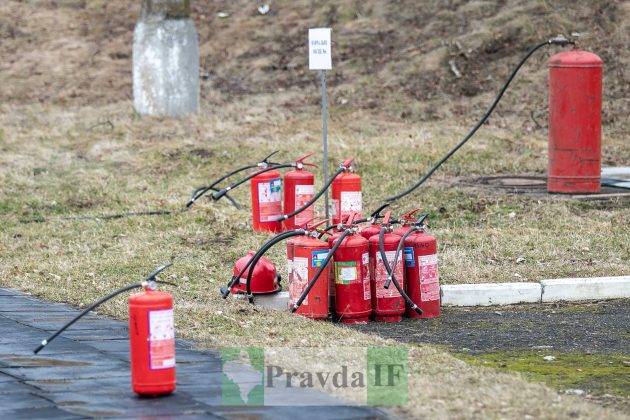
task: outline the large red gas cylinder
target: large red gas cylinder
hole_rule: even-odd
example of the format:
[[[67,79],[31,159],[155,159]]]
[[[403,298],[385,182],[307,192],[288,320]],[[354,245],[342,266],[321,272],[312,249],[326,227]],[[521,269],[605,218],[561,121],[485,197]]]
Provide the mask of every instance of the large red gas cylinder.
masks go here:
[[[313,154],[308,154],[296,160],[296,169],[285,173],[284,178],[284,214],[288,214],[300,208],[313,198],[314,194],[314,174],[305,169],[304,166],[316,166],[316,165],[305,163],[304,160]],[[312,205],[298,214],[284,221],[284,229],[289,230],[298,228],[314,218],[314,205]]]
[[[361,177],[348,169],[336,177],[333,181],[331,186],[332,192],[332,220],[334,224],[338,223],[351,213],[357,212],[359,218],[362,211]]]
[[[600,191],[601,155],[601,116],[602,94],[602,60],[595,54],[584,51],[573,50],[561,52],[551,57],[549,61],[549,113],[548,176],[547,188],[549,192],[560,193],[591,193]]]
[[[148,396],[169,394],[173,392],[176,386],[175,369],[175,349],[173,307],[173,299],[171,294],[164,292],[147,289],[141,292],[131,295],[128,300],[129,308],[129,325],[131,374],[132,388],[135,393]]]
[[[375,320],[385,322],[400,322],[405,311],[405,300],[394,285],[392,283],[387,289],[383,287],[387,280],[388,274],[379,251],[379,234],[372,236],[369,240],[369,257],[370,273],[372,293],[372,304]],[[390,232],[384,233],[384,248],[387,259],[400,286],[404,289],[404,269],[401,257],[394,268],[394,260],[397,247],[401,237]]]
[[[252,294],[267,294],[274,293],[280,290],[279,279],[276,269],[272,261],[263,256],[258,261],[253,269],[252,278],[250,283],[250,287]],[[249,251],[247,255],[237,260],[233,269],[233,275],[238,276],[244,268],[255,255],[255,251]],[[240,293],[246,293],[246,284],[248,275],[251,267],[249,267],[239,279],[237,283],[232,286],[231,292],[235,294]]]
[[[368,241],[359,234],[354,233],[345,237],[333,256],[334,260],[335,300],[335,311],[342,323],[351,324],[363,324],[368,322],[372,311],[371,300],[371,290],[369,274],[369,268]],[[336,242],[340,239],[338,234],[332,241]]]
[[[405,278],[406,286],[406,292],[413,302],[424,312],[421,316],[409,307],[406,310],[406,315],[411,318],[431,318],[440,316],[440,292],[438,268],[437,243],[435,237],[423,231],[419,231],[411,234],[406,238],[404,245]]]
[[[289,279],[289,308],[295,304],[308,284],[312,280],[326,258],[329,251],[328,243],[309,235],[295,237],[287,247],[291,246],[291,250],[287,249],[287,255],[292,255],[291,272]],[[296,313],[315,319],[326,319],[329,314],[329,282],[330,264],[322,273],[303,301]]]
[[[280,220],[282,216],[282,183],[280,171],[272,170],[260,174],[252,178],[250,182],[251,189],[252,211],[252,222],[254,231],[261,231],[280,232],[282,229],[282,223]]]

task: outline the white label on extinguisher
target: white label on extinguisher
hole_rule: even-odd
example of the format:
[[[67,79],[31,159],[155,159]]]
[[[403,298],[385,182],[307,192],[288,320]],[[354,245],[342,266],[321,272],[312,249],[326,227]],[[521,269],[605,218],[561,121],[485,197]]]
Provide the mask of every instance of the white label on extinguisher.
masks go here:
[[[364,300],[371,300],[371,293],[369,273],[368,267],[369,265],[369,253],[362,253],[362,265],[361,269],[363,277]]]
[[[384,284],[386,283],[388,275],[381,256],[380,252],[376,252],[375,276],[376,298],[391,298],[400,297],[401,295],[398,290],[392,282],[388,289],[384,288]],[[400,258],[394,270],[395,277],[401,287],[404,287],[403,278],[403,262]],[[393,266],[396,251],[386,251],[385,253],[390,266]]]
[[[295,188],[295,204],[294,202],[295,209],[298,209],[305,205],[309,200],[311,200],[314,194],[314,185],[296,185]],[[314,206],[312,205],[300,213],[295,216],[295,224],[300,225],[308,222],[314,218]]]
[[[308,276],[309,268],[308,270],[309,259],[304,257],[294,257],[292,265],[293,265],[293,272],[292,279],[289,285],[289,294],[292,303],[296,303],[302,293],[306,287],[309,280]],[[302,304],[303,305],[308,305],[308,294]]]
[[[361,191],[342,191],[340,195],[340,208],[341,214],[352,212],[362,212],[362,195]]]
[[[420,281],[421,301],[432,301],[439,300],[439,294],[440,290],[439,286],[438,263],[438,258],[437,254],[432,254],[430,255],[418,256],[418,262]]]
[[[258,184],[259,216],[261,222],[275,221],[282,216],[281,199],[282,192],[281,179],[277,178],[267,182],[262,182]]]
[[[173,309],[167,309],[165,310],[159,310],[149,311],[149,349],[150,369],[165,369],[175,367],[175,351],[174,328]]]

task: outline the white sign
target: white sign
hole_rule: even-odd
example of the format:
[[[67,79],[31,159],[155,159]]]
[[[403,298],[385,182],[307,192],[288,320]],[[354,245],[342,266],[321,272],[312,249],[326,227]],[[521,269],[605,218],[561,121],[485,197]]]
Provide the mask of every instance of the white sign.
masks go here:
[[[332,70],[331,47],[331,28],[314,28],[309,30],[309,40],[308,44],[309,48],[309,70]]]

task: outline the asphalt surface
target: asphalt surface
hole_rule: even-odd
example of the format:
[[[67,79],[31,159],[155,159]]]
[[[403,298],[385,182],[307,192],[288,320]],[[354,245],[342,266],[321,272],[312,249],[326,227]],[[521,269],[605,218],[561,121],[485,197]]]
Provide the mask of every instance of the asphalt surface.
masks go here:
[[[51,343],[36,357],[32,350],[53,331],[77,314],[77,310],[65,305],[41,301],[12,290],[0,288],[0,418],[82,418],[103,417],[132,418],[173,417],[210,418],[295,419],[298,412],[300,419],[336,419],[387,418],[386,414],[376,408],[349,406],[342,401],[321,394],[321,400],[329,404],[331,400],[337,404],[294,407],[286,406],[222,406],[222,392],[229,392],[221,387],[222,364],[218,353],[211,351],[203,352],[192,349],[192,344],[178,339],[176,347],[177,369],[177,391],[170,396],[158,398],[139,398],[132,393],[130,384],[129,347],[126,323],[115,321],[94,315],[87,316]]]
[[[630,300],[615,300],[594,303],[521,305],[512,306],[463,308],[445,307],[441,317],[433,319],[416,320],[406,319],[397,324],[390,324],[373,322],[352,327],[362,331],[408,343],[429,343],[446,345],[454,351],[462,351],[474,354],[501,351],[532,350],[543,348],[563,352],[571,352],[591,354],[626,353],[630,350]]]

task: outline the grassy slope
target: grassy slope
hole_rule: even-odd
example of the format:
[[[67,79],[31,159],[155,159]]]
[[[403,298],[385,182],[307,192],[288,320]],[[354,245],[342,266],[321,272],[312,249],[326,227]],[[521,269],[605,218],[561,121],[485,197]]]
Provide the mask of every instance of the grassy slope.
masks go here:
[[[284,314],[255,310],[244,304],[219,300],[215,289],[226,280],[233,261],[266,237],[250,233],[247,210],[238,212],[224,204],[201,203],[189,213],[159,218],[132,218],[108,222],[69,220],[27,224],[20,222],[33,217],[92,214],[160,207],[179,208],[191,189],[244,160],[250,160],[278,147],[285,159],[305,150],[318,150],[319,121],[313,75],[302,70],[303,61],[274,70],[258,60],[255,46],[270,37],[269,48],[274,52],[283,33],[298,36],[290,22],[308,25],[308,12],[284,2],[274,24],[265,23],[248,8],[200,2],[195,6],[205,57],[206,68],[215,68],[204,86],[204,112],[182,121],[136,118],[129,102],[129,39],[135,10],[122,2],[67,2],[55,8],[53,2],[23,3],[11,2],[0,5],[1,31],[10,31],[12,22],[24,22],[22,33],[0,46],[3,56],[26,47],[28,39],[46,39],[47,44],[37,53],[18,53],[3,62],[0,114],[0,236],[0,282],[54,299],[84,305],[113,286],[128,282],[175,255],[180,261],[168,274],[188,285],[176,291],[178,332],[209,346],[248,344],[319,345],[334,334],[342,346],[382,343],[379,339],[349,331],[339,334],[339,326],[317,323]],[[508,104],[543,101],[542,92],[529,88],[542,81],[542,71],[524,74],[497,118],[418,195],[400,205],[399,210],[417,204],[432,211],[432,226],[440,242],[442,282],[506,281],[570,275],[628,274],[630,257],[627,207],[620,203],[611,209],[565,202],[542,201],[507,195],[492,195],[451,185],[454,176],[511,172],[545,172],[545,134],[523,118],[508,116]],[[371,76],[363,70],[367,56],[340,58],[333,82],[331,140],[334,161],[349,155],[358,156],[369,208],[384,195],[407,184],[464,132],[465,126],[437,117],[458,115],[488,98],[484,93],[459,100],[460,91],[449,91],[449,72],[442,53],[429,50],[410,61],[402,53]],[[413,402],[405,409],[408,414],[562,417],[571,415],[612,415],[571,397],[559,397],[542,386],[523,382],[519,378],[465,365],[437,349],[413,348]],[[338,2],[335,29],[340,52],[358,47],[388,15],[412,16],[411,6],[400,1],[385,9],[376,2]],[[607,102],[613,111],[605,132],[605,161],[628,164],[627,121],[614,117],[627,105],[627,95],[613,87]],[[425,69],[426,60],[436,59],[435,81],[416,91],[433,91],[432,97],[418,102],[400,86],[416,78],[405,71]],[[426,36],[426,48],[440,40],[426,34],[448,30],[441,16],[454,14],[441,10],[431,25],[407,24],[416,31],[395,31],[393,22],[385,39]],[[542,1],[497,7],[488,2],[475,2],[459,8],[486,7],[490,18],[532,8],[551,8]],[[490,71],[504,75],[515,54],[489,59]],[[125,303],[119,300],[103,308],[104,313],[125,317]],[[384,79],[396,86],[376,96],[371,88]],[[218,54],[235,37],[241,52]],[[533,32],[517,44],[524,47],[543,29],[526,24]],[[219,22],[214,12],[225,7],[234,15]],[[234,194],[244,204],[248,199],[245,189]],[[560,19],[551,12],[530,19]],[[482,83],[484,92],[499,83],[495,80]],[[372,13],[347,11],[370,6]],[[476,78],[454,83],[474,86]],[[466,33],[448,35],[466,41]],[[514,264],[518,256],[525,256],[524,263]],[[40,3],[41,10],[24,11]],[[273,254],[280,263],[282,250]]]

